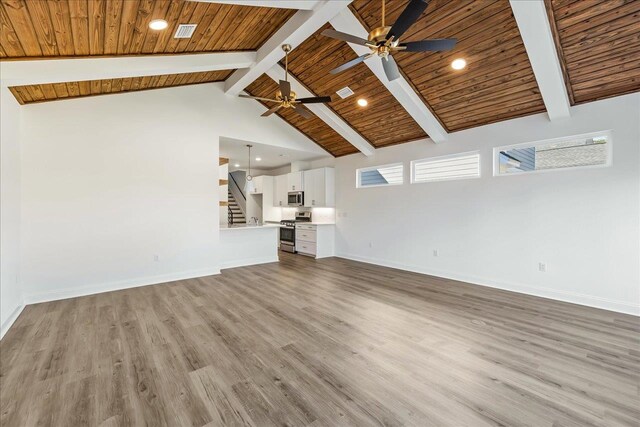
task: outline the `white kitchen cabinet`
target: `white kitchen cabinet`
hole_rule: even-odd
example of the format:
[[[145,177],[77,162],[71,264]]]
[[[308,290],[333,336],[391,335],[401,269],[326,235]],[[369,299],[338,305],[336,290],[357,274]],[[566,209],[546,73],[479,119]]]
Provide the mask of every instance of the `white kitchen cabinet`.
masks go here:
[[[262,194],[264,190],[264,183],[265,179],[269,179],[273,177],[265,176],[258,176],[253,178],[255,189],[250,193],[253,194]]]
[[[335,256],[335,225],[331,224],[302,224],[298,223],[296,226],[296,251],[300,254],[320,258]]]
[[[274,206],[279,207],[284,207],[288,206],[288,173],[283,175],[277,176],[274,179]]]
[[[265,222],[270,221],[279,222],[281,219],[281,208],[274,206],[275,190],[275,177],[266,175],[263,176],[259,176],[254,178],[256,181],[256,188],[257,192],[252,192],[250,197],[247,198],[247,212],[249,212],[249,206],[254,205],[258,212],[248,214],[247,218],[254,216],[258,217],[260,221]]]
[[[304,171],[304,175],[303,180],[305,185],[304,204],[305,207],[335,207],[335,172],[333,168],[322,168]]]
[[[287,183],[288,187],[287,190],[288,192],[299,191],[305,191],[304,184],[304,172],[300,171],[298,172],[292,172],[287,175]]]

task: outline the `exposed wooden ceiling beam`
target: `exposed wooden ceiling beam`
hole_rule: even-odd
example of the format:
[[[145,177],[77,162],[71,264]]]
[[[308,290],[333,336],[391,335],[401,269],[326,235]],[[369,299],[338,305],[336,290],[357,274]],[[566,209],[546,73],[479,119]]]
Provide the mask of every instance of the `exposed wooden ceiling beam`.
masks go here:
[[[438,143],[446,141],[448,133],[440,123],[436,117],[413,89],[403,76],[395,80],[390,82],[387,78],[381,62],[379,58],[375,57],[364,62],[376,76],[387,88],[391,93],[418,124],[429,136],[434,142]],[[336,30],[367,39],[368,32],[357,17],[348,8],[343,10],[330,20],[330,23]],[[358,56],[371,52],[367,47],[349,43],[349,45],[356,53]]]
[[[291,9],[308,10],[313,9],[318,2],[317,0],[189,0],[191,1],[213,3],[227,4],[259,7],[280,8]]]
[[[374,154],[375,148],[348,124],[327,106],[319,103],[320,104],[304,104],[307,108],[344,138],[366,156],[370,156]],[[310,91],[299,81],[294,76],[289,76],[292,90],[296,93],[297,98],[312,97],[317,96]],[[276,82],[283,78],[285,70],[279,63],[267,70],[266,74]]]
[[[222,53],[167,55],[152,55],[129,57],[113,57],[19,61],[6,61],[0,62],[0,75],[3,81],[13,80],[13,84],[30,84],[57,83],[73,81],[95,80],[115,78],[149,76],[247,68],[256,62],[256,52],[224,52]]]
[[[338,13],[346,8],[352,0],[322,0],[317,3],[312,10],[300,10],[281,27],[263,46],[258,49],[256,63],[249,68],[236,71],[226,80],[225,92],[232,95],[237,95],[249,85],[277,63],[284,55],[281,45],[288,44],[294,48],[304,41]]]
[[[563,74],[547,14],[543,0],[510,0],[511,7],[539,88],[550,120],[562,119],[570,117],[570,103],[567,93]]]

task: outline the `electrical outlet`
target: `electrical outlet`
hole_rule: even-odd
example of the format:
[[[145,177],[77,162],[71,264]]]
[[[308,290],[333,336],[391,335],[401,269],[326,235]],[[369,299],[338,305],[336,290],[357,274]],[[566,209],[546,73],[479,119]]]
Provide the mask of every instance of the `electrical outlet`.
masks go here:
[[[155,262],[159,262],[159,255],[154,255],[154,260]]]
[[[372,248],[373,247],[373,243],[371,242],[369,242],[369,247]]]
[[[538,267],[540,272],[546,272],[547,270],[547,268],[546,263],[540,262],[539,263]]]
[[[438,249],[434,249],[433,251],[433,255],[434,257],[438,257],[439,255],[439,251]]]

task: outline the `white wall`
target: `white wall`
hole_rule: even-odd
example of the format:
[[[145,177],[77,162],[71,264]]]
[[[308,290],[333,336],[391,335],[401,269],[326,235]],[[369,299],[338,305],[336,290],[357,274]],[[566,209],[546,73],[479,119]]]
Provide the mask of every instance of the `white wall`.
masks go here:
[[[263,175],[276,176],[286,174],[291,172],[291,164],[288,164],[274,169],[266,170],[256,170],[255,174],[256,176]]]
[[[22,107],[22,212],[21,279],[26,301],[31,302],[216,273],[220,266],[218,190],[218,138],[222,136],[298,149],[320,150],[315,144],[276,117],[266,119],[258,117],[265,109],[255,102],[223,95],[223,83],[211,84],[30,105]]]
[[[20,290],[19,272],[20,264],[19,254],[20,242],[20,178],[19,105],[11,93],[3,86],[0,90],[0,205],[0,320],[0,337],[4,335],[19,313],[22,306],[22,298]]]
[[[639,172],[640,142],[640,93],[573,107],[572,118],[552,123],[542,114],[451,134],[448,141],[437,145],[428,141],[401,145],[377,150],[374,156],[352,155],[336,159],[337,217],[337,251],[340,256],[609,309],[640,314],[640,176]],[[492,177],[492,147],[577,134],[613,129],[613,165],[607,168],[558,171],[517,176]],[[409,160],[473,150],[481,150],[481,179],[409,185]],[[405,164],[405,185],[382,188],[355,189],[355,168],[399,162]],[[547,272],[538,272],[538,262],[547,263]],[[433,257],[433,249],[439,249],[439,257]]]

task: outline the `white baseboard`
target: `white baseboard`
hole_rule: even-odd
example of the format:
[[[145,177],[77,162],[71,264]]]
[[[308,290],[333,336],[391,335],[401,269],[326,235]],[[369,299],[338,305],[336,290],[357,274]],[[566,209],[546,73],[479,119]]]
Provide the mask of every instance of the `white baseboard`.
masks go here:
[[[70,288],[49,292],[25,294],[24,299],[25,304],[32,304],[52,301],[96,294],[132,288],[152,285],[166,283],[175,281],[220,274],[220,270],[216,268],[209,268],[155,276],[144,277],[128,280],[100,284],[86,287]]]
[[[221,269],[224,269],[255,265],[275,262],[279,261],[277,254],[276,256],[260,257],[249,258],[239,259],[227,261],[222,261],[221,265]]]
[[[17,319],[25,307],[25,303],[18,305],[14,310],[10,316],[2,324],[0,330],[0,341],[6,333]]]
[[[570,303],[618,312],[638,316],[640,316],[640,305],[583,294],[556,290],[547,288],[534,287],[526,285],[497,281],[490,279],[444,271],[432,270],[419,266],[406,264],[380,259],[348,254],[336,254],[337,257],[418,273],[435,276],[488,287],[557,300]]]

